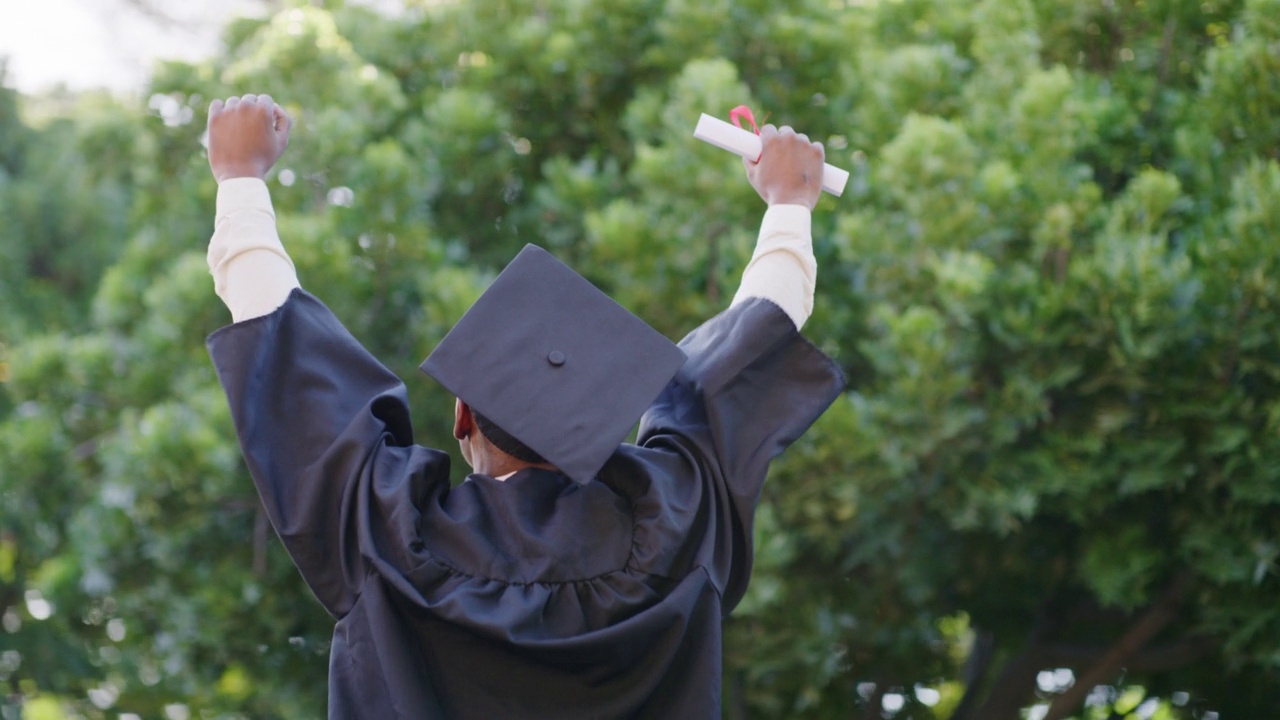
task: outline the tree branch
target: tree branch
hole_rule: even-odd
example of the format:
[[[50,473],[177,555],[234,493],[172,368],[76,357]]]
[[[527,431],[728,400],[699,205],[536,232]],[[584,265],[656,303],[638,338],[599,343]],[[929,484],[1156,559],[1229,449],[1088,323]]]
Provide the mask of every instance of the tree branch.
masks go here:
[[[1214,648],[1215,644],[1211,639],[1203,636],[1192,636],[1144,649],[1132,655],[1124,665],[1130,672],[1143,673],[1163,672],[1184,667],[1202,658]],[[1107,648],[1065,645],[1045,646],[1043,654],[1045,668],[1063,667],[1078,670],[1096,665],[1106,652]]]
[[[1063,720],[1081,706],[1093,687],[1107,683],[1156,635],[1176,618],[1190,580],[1190,573],[1184,572],[1179,575],[1156,603],[1147,610],[1121,637],[1092,668],[1084,673],[1073,686],[1054,699],[1044,720]]]

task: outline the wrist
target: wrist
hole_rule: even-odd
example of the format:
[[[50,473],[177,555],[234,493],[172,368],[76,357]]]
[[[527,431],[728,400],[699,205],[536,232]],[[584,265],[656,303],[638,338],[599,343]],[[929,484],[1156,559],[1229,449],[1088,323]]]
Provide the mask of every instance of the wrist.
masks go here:
[[[252,178],[260,180],[265,180],[266,170],[255,164],[228,164],[226,165],[221,165],[212,171],[216,181],[220,184],[225,181],[240,178]]]
[[[817,198],[793,196],[777,196],[767,199],[767,205],[771,208],[779,206],[801,206],[811,211],[816,207],[817,202]]]

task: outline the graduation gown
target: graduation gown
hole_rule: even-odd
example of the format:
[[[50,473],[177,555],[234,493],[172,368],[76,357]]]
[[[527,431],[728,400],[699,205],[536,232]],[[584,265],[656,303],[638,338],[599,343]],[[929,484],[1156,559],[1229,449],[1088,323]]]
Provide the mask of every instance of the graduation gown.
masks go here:
[[[690,359],[643,416],[636,445],[622,445],[590,484],[578,484],[556,471],[528,468],[502,482],[478,473],[452,488],[448,454],[414,444],[403,383],[369,354],[322,303],[301,289],[274,313],[220,329],[207,340],[216,371],[227,393],[239,441],[270,520],[313,593],[337,620],[330,656],[330,718],[719,718],[722,620],[741,598],[749,580],[752,557],[752,520],[769,461],[806,430],[840,393],[843,379],[835,365],[803,337],[783,311],[765,299],[748,299],[702,325],[679,343]]]

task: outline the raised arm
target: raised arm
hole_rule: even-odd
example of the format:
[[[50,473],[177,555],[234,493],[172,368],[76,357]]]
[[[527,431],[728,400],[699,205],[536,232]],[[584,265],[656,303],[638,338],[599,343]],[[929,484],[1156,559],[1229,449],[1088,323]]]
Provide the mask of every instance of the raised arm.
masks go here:
[[[217,375],[226,392],[239,442],[271,522],[313,592],[333,615],[341,618],[356,602],[370,568],[381,563],[400,569],[415,567],[419,558],[406,556],[417,531],[412,500],[448,487],[448,455],[414,446],[405,388],[398,377],[370,355],[321,302],[301,290],[291,261],[280,243],[264,176],[287,146],[290,124],[287,114],[267,96],[246,95],[210,105],[208,146],[211,171],[219,184],[217,217],[207,256],[217,292],[231,310],[235,323],[212,334],[207,342]]]
[[[292,123],[286,112],[267,95],[246,95],[211,102],[208,121],[208,151],[211,170],[219,185],[214,234],[210,242],[207,258],[215,283],[215,290],[230,310],[234,321],[239,322],[268,314],[282,305],[299,283],[292,263],[279,239],[271,200],[263,178],[287,148]]]
[[[756,247],[732,304],[736,305],[750,298],[761,297],[772,301],[785,311],[799,329],[812,312],[816,272],[811,236],[811,213],[820,196],[824,157],[823,146],[785,126],[781,130],[767,124],[761,131],[762,153],[757,161],[743,160],[748,179],[769,207],[763,218]]]
[[[754,514],[770,462],[805,431],[839,395],[844,381],[838,367],[797,331],[811,313],[816,269],[811,243],[810,216],[821,191],[824,149],[788,128],[766,127],[761,132],[762,154],[757,162],[746,162],[747,178],[768,205],[756,248],[731,308],[699,326],[679,343],[689,360],[641,420],[637,443],[648,448],[677,447],[682,455],[693,458],[691,474],[698,482],[681,479],[662,488],[663,497],[684,499],[670,506],[695,509],[707,530],[696,556],[721,591],[724,610],[730,610],[745,593],[752,563],[752,529]]]

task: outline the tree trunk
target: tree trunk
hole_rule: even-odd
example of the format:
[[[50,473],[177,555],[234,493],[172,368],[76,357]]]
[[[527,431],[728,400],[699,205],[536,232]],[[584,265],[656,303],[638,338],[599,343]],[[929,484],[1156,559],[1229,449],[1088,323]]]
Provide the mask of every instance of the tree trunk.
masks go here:
[[[978,630],[975,635],[974,643],[963,669],[963,680],[966,687],[964,695],[952,715],[950,720],[973,720],[977,717],[974,714],[982,691],[983,685],[994,656],[995,640],[993,632]]]
[[[863,715],[863,720],[881,720],[883,716],[882,712],[883,700],[887,687],[887,683],[881,682],[875,683],[875,689],[864,710]]]
[[[992,686],[991,690],[982,706],[973,716],[985,720],[1021,720],[1021,711],[1032,699],[1037,675],[1041,669],[1039,645],[1033,643],[1023,652],[1009,660],[1002,669]]]
[[[1056,608],[1055,594],[1051,592],[1042,604],[1036,622],[1028,636],[1025,649],[1019,654],[1009,659],[1001,670],[980,708],[971,717],[982,720],[1021,720],[1021,710],[1032,700],[1038,673],[1043,668],[1045,643],[1055,630],[1061,613]]]

